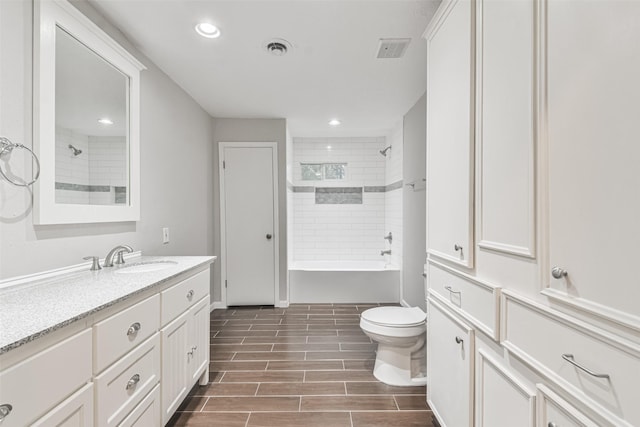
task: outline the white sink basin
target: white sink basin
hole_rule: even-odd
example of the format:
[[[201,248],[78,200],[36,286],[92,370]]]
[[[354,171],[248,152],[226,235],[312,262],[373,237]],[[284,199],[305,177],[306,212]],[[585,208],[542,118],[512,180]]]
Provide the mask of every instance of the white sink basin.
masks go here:
[[[162,270],[176,265],[178,263],[174,261],[165,261],[161,260],[159,261],[155,261],[143,262],[121,267],[115,271],[115,274],[132,274],[153,272]]]

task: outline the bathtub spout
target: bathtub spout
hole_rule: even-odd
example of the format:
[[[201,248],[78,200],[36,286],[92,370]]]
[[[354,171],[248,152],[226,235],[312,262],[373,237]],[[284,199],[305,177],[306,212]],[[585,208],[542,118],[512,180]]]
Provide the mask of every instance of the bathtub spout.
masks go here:
[[[382,250],[380,253],[381,256],[387,255],[391,255],[392,251],[390,249],[388,250]]]

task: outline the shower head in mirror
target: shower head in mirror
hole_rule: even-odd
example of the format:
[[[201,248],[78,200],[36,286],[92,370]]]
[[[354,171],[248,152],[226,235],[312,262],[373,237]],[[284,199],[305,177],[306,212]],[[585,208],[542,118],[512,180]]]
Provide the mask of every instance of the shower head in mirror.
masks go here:
[[[81,154],[82,152],[82,150],[77,148],[70,144],[69,143],[68,148],[72,150],[74,156],[77,156]]]

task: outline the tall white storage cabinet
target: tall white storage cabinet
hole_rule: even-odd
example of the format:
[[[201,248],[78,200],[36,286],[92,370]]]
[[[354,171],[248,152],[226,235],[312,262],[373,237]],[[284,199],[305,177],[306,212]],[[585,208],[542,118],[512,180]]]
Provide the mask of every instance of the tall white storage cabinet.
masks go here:
[[[445,0],[425,33],[428,52],[427,85],[427,217],[428,373],[427,398],[441,426],[640,426],[640,392],[640,290],[633,263],[639,257],[640,219],[640,152],[638,120],[640,108],[640,1],[488,0]],[[452,354],[451,334],[469,346],[464,365]],[[463,241],[463,254],[450,252],[448,237]],[[467,148],[462,151],[460,135],[467,132]],[[469,222],[462,221],[456,207],[469,214]],[[460,83],[465,72],[470,83]],[[448,177],[448,171],[456,171],[457,178]],[[469,178],[462,187],[460,176]]]

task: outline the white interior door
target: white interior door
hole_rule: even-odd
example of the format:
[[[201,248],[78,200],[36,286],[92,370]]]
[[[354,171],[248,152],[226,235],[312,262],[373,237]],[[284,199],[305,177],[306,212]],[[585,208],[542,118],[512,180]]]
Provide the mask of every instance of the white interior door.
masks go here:
[[[226,294],[226,305],[276,305],[277,281],[277,216],[276,189],[273,184],[276,182],[277,150],[275,143],[221,143],[220,150],[222,164],[221,173],[222,225],[223,277]]]

